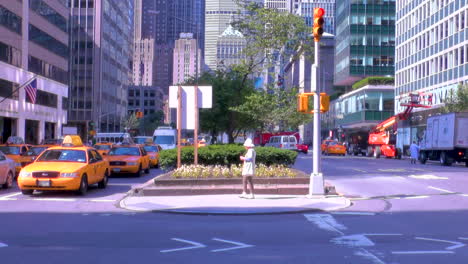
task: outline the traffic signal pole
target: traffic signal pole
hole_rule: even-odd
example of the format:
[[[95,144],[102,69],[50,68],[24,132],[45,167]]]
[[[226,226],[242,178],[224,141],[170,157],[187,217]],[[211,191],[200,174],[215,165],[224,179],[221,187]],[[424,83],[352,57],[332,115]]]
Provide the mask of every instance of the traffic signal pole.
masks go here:
[[[310,177],[309,192],[308,197],[312,198],[325,195],[324,188],[324,182],[323,175],[321,171],[321,129],[320,96],[321,90],[320,83],[318,79],[318,74],[320,65],[319,48],[319,44],[320,38],[323,32],[322,26],[324,22],[323,21],[324,10],[320,8],[314,8],[314,44],[315,42],[314,51],[314,64],[312,67],[312,77],[313,83],[312,88],[312,92],[315,92],[314,97],[313,126],[313,168]]]

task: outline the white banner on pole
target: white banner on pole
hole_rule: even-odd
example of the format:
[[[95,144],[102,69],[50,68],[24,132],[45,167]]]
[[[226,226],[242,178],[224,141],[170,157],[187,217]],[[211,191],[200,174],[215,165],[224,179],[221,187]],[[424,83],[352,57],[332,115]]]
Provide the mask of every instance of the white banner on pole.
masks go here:
[[[195,108],[194,101],[195,101],[194,86],[182,86],[182,129],[194,129],[195,125],[194,108]],[[212,108],[212,86],[198,86],[198,108]],[[178,100],[177,96],[178,86],[170,86],[169,93],[169,108],[177,108]]]

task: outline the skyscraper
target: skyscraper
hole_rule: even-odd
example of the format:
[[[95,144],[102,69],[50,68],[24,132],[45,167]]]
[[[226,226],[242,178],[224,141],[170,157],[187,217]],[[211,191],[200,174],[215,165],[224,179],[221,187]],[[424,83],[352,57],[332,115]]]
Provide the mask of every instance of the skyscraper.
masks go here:
[[[295,13],[299,6],[301,0],[264,0],[264,4],[265,8],[277,9],[278,10],[284,12]]]
[[[336,31],[335,68],[335,85],[342,86],[349,86],[357,81],[369,76],[394,76],[395,34],[395,0],[383,1],[351,0],[336,1]]]
[[[67,123],[68,91],[69,63],[68,29],[69,17],[69,10],[63,1],[43,0],[25,1],[1,1],[0,6],[0,123],[0,142],[4,143],[9,136],[20,136],[29,144],[37,144],[44,139],[61,137],[62,126]],[[37,79],[35,83],[37,88],[35,103],[26,94],[24,88],[18,89],[22,85],[33,78]]]
[[[71,16],[72,20],[70,41],[71,45],[71,55],[70,108],[69,119],[78,129],[82,137],[86,138],[89,122],[95,122],[98,132],[119,132],[123,130],[120,125],[127,112],[127,88],[131,81],[131,68],[133,40],[133,0],[103,0],[87,1],[71,0]]]
[[[193,77],[198,73],[200,73],[201,65],[201,51],[202,50],[198,49],[198,54],[196,54],[197,50],[197,40],[193,38],[193,33],[181,33],[179,39],[175,42],[173,62],[173,84],[179,84],[183,83],[191,77]]]
[[[156,62],[153,69],[154,73],[154,85],[162,88],[167,95],[169,85],[172,85],[173,53],[175,42],[179,37],[180,33],[194,33],[194,38],[198,40],[198,44],[203,53],[204,41],[204,0],[174,0],[170,1],[164,0],[142,0],[142,16],[141,39],[151,38],[155,40],[154,49]]]

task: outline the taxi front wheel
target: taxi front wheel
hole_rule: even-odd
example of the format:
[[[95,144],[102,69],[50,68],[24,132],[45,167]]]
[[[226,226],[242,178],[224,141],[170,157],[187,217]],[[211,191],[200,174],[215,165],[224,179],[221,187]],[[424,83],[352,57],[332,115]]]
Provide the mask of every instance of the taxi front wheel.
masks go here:
[[[87,176],[85,175],[83,175],[81,181],[80,186],[78,190],[78,194],[80,195],[84,195],[86,194],[88,189],[88,185]]]
[[[103,178],[99,183],[98,181],[98,188],[99,188],[103,189],[107,187],[108,179],[108,172],[106,171]]]

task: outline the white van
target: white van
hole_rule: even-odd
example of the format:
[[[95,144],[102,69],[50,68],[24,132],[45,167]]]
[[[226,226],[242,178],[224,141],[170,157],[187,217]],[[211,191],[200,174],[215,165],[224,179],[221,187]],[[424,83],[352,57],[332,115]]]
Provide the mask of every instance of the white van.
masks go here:
[[[281,136],[274,136],[270,138],[268,143],[265,144],[266,147],[274,147],[283,149],[296,150],[297,150],[297,140],[295,136],[289,135],[283,135]]]
[[[153,138],[154,143],[159,145],[164,149],[172,149],[176,148],[177,142],[177,130],[172,128],[173,127],[166,127],[162,126],[164,127],[159,127],[154,131]]]

